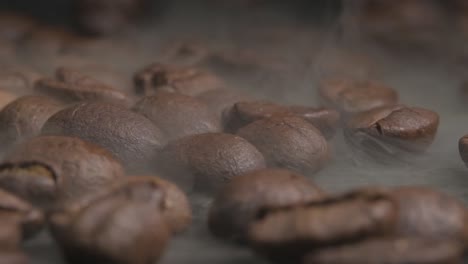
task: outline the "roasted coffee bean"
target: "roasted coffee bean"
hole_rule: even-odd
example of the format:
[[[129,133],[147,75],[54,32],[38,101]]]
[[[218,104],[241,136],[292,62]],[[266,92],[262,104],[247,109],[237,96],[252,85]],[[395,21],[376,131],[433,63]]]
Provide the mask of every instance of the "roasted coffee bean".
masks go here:
[[[339,113],[335,110],[324,108],[317,108],[302,106],[282,106],[282,105],[266,101],[245,101],[235,103],[232,108],[225,112],[224,115],[225,129],[228,131],[235,132],[239,129],[257,120],[278,115],[288,116],[297,116],[302,118],[318,128],[327,138],[331,138],[334,134],[338,125],[339,119]]]
[[[398,205],[386,192],[379,190],[366,189],[352,192],[311,202],[306,204],[273,209],[265,208],[258,215],[249,228],[249,240],[255,248],[262,254],[277,261],[282,261],[291,258],[300,258],[303,254],[321,247],[350,243],[377,236],[391,234],[398,219]]]
[[[47,208],[79,198],[89,193],[98,191],[117,179],[124,176],[124,171],[120,163],[105,149],[74,137],[52,136],[39,136],[21,144],[6,156],[6,163],[0,166],[0,186],[14,193],[40,207]]]
[[[186,196],[177,186],[170,182],[154,176],[129,176],[118,180],[99,192],[84,198],[78,201],[72,206],[68,205],[69,208],[73,207],[76,211],[98,199],[121,196],[133,201],[138,202],[145,203],[153,206],[153,210],[156,210],[160,212],[174,234],[184,231],[191,223],[192,217],[190,205]]]
[[[463,244],[453,240],[449,240],[437,239],[433,240],[425,238],[415,237],[391,237],[385,238],[372,239],[357,243],[322,249],[307,255],[302,263],[307,264],[380,264],[458,264],[462,264]]]
[[[429,188],[421,187],[399,187],[391,190],[391,194],[398,203],[399,211],[399,220],[395,231],[399,235],[414,237],[418,236],[436,239],[448,239],[459,240],[463,242],[468,241],[468,216],[464,204],[456,199],[448,195]]]
[[[264,155],[268,165],[275,167],[281,167],[307,173],[315,172],[321,169],[329,159],[329,150],[327,142],[320,132],[313,126],[302,118],[291,116],[275,116],[258,120],[238,130],[237,135],[246,139],[251,143]]]
[[[56,135],[73,136],[78,137],[106,148],[120,160],[130,172],[139,172],[146,169],[146,163],[154,159],[154,155],[161,149],[165,141],[160,129],[156,126],[148,119],[143,116],[126,109],[122,106],[101,102],[83,102],[60,111],[51,117],[45,124],[43,128],[42,133],[46,135]]]
[[[396,104],[398,101],[398,93],[393,89],[379,82],[368,80],[359,80],[348,78],[332,78],[323,80],[319,86],[319,94],[324,104],[337,109],[347,115],[351,115],[357,113],[384,106],[390,106]]]
[[[242,101],[248,100],[249,98],[248,96],[238,91],[232,89],[224,88],[220,88],[218,89],[214,89],[200,94],[195,97],[207,104],[211,111],[216,114],[221,120],[222,114],[225,110],[230,108],[236,103]]]
[[[225,185],[229,181],[236,176],[265,167],[265,161],[263,155],[251,144],[244,139],[240,137],[233,135],[221,133],[207,133],[189,136],[169,143],[162,152],[158,164],[166,177],[175,182],[185,190],[190,190],[193,188],[197,191],[210,193],[215,192]]]
[[[106,101],[118,103],[125,105],[130,105],[130,99],[125,93],[103,83],[76,70],[65,67],[59,67],[55,74],[55,78],[45,78],[41,79],[35,83],[35,91],[42,94],[56,98],[66,103],[71,103],[81,101]]]
[[[344,131],[345,138],[348,144],[355,149],[368,154],[373,158],[382,162],[392,161],[406,158],[402,156],[412,153],[420,153],[425,151],[432,143],[436,135],[439,123],[439,117],[437,113],[422,108],[397,105],[398,106],[382,107],[361,113],[353,117],[347,124]]]
[[[288,206],[307,202],[319,199],[324,197],[323,191],[317,186],[303,176],[287,170],[277,169],[263,169],[235,177],[224,187],[220,191],[216,197],[211,207],[208,218],[208,226],[211,232],[217,237],[238,242],[245,242],[249,225],[264,207],[272,208]]]
[[[102,35],[114,33],[126,27],[139,18],[150,9],[152,1],[146,0],[110,0],[75,0],[75,7],[77,24],[83,32],[94,35]]]
[[[138,201],[134,201],[123,196],[112,196],[96,200],[77,211],[72,211],[65,210],[52,213],[49,220],[52,234],[58,243],[67,261],[72,264],[85,263],[97,264],[108,263],[131,264],[142,264],[155,263],[163,253],[170,237],[171,230],[167,226],[161,212],[154,210],[153,205]],[[127,195],[139,195],[137,193]]]
[[[57,112],[62,108],[61,104],[54,100],[46,97],[38,96],[23,96],[6,105],[0,112],[0,141],[3,147],[15,145],[17,143],[33,137],[40,134],[43,125],[47,120],[51,116]]]
[[[176,93],[160,91],[154,96],[145,97],[136,104],[133,109],[137,112],[145,116],[156,124],[163,132],[166,136],[168,140],[172,140],[195,134],[214,132],[221,132],[222,128],[219,119],[209,110],[208,106],[196,98]]]
[[[0,222],[2,226],[8,226],[14,230],[1,230],[0,235],[2,242],[8,244],[16,241],[15,226],[19,225],[21,229],[20,236],[22,235],[23,239],[29,239],[40,231],[44,225],[44,217],[43,213],[24,200],[4,190],[0,189]],[[12,243],[13,246],[18,243]],[[6,239],[2,238],[6,237]]]
[[[468,167],[468,135],[466,135],[461,138],[460,137],[458,148],[459,146],[459,151],[461,158],[467,167]]]
[[[158,90],[162,90],[179,93],[190,96],[195,96],[211,90],[224,87],[225,85],[222,80],[215,75],[209,72],[193,67],[177,67],[155,63],[150,65],[134,74],[134,78],[135,90],[137,94],[144,95],[153,95]]]

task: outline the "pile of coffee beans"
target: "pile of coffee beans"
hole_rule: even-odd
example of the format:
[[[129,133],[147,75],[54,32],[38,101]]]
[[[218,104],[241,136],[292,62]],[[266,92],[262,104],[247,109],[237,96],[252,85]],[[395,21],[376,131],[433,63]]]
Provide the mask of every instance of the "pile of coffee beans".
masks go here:
[[[75,0],[76,21],[82,30],[93,36],[125,31],[125,36],[110,35],[116,39],[85,37],[65,28],[41,24],[26,17],[0,13],[0,216],[0,263],[29,263],[23,244],[44,232],[55,241],[65,262],[75,264],[150,264],[163,260],[172,242],[185,235],[206,239],[243,249],[272,263],[325,264],[461,264],[468,247],[468,212],[462,202],[438,189],[425,186],[357,186],[344,190],[331,190],[314,177],[330,168],[342,157],[336,146],[342,142],[354,159],[359,159],[373,168],[392,168],[411,164],[425,155],[437,138],[441,116],[434,111],[409,103],[396,83],[388,82],[377,73],[380,69],[372,57],[349,50],[333,50],[336,58],[319,58],[318,54],[294,55],[289,50],[315,50],[295,43],[306,31],[299,26],[259,30],[242,28],[249,41],[248,47],[233,42],[223,46],[215,40],[210,45],[191,39],[189,34],[174,39],[175,32],[157,35],[158,41],[151,42],[153,32],[144,36],[142,44],[136,41],[137,29],[124,31],[130,24],[143,18],[155,4],[162,8],[163,1],[135,0]],[[434,6],[408,1],[393,5],[369,0],[358,23],[410,24],[410,33],[424,31],[413,39],[417,44],[430,32],[418,13],[405,17],[405,10],[426,10],[430,25],[438,19]],[[269,79],[268,85],[287,86],[276,99],[260,95],[264,87],[246,84],[257,78]],[[301,82],[307,83],[307,94],[316,94],[319,100],[290,100]],[[224,8],[255,8],[269,2],[248,0],[236,5],[217,3]],[[468,138],[468,134],[458,141],[461,159],[468,165]],[[363,32],[390,43],[394,40],[368,24]],[[315,75],[309,76],[309,65],[319,65]],[[392,11],[379,19],[376,15],[387,9]],[[391,37],[409,32],[395,29]],[[262,48],[251,51],[256,44]]]

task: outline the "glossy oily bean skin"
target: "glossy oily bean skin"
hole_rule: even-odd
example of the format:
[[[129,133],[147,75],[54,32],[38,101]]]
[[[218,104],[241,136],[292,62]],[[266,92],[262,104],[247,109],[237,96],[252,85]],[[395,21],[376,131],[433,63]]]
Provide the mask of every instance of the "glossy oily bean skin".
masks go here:
[[[401,105],[378,108],[354,116],[347,124],[344,130],[344,135],[347,143],[355,149],[367,153],[376,159],[381,158],[382,163],[388,160],[404,159],[403,155],[407,154],[424,152],[432,143],[437,133],[439,122],[439,117],[437,113],[426,109],[415,107],[409,107]]]
[[[104,263],[135,264],[142,264],[155,263],[163,253],[170,237],[170,230],[167,226],[160,212],[153,209],[151,204],[136,202],[123,196],[113,196],[96,200],[77,211],[60,211],[52,213],[49,220],[52,234],[58,243],[66,260],[73,264],[84,263],[99,264]]]
[[[134,80],[135,90],[137,94],[144,95],[152,95],[158,90],[162,90],[179,93],[190,96],[196,96],[202,93],[215,89],[224,87],[223,81],[213,74],[209,72],[193,67],[179,67],[154,63],[135,73]]]
[[[460,156],[462,160],[468,168],[468,135],[466,135],[461,138],[460,139],[458,145]]]
[[[287,170],[279,169],[262,169],[236,177],[223,188],[218,193],[210,209],[208,219],[208,226],[212,234],[219,238],[236,242],[244,243],[246,239],[249,224],[251,223],[264,207],[273,208],[282,207],[299,204],[323,198],[325,195],[321,189],[302,175]]]
[[[375,81],[365,80],[358,80],[346,78],[330,78],[322,81],[319,86],[319,94],[324,104],[333,108],[335,108],[346,115],[350,115],[379,107],[393,105],[397,103],[399,98],[398,93],[393,89],[385,85]]]
[[[180,94],[160,91],[156,95],[143,98],[133,108],[134,111],[145,116],[156,124],[163,132],[168,140],[172,140],[191,135],[212,132],[221,132],[222,128],[219,120],[209,109],[204,103],[195,98]]]
[[[81,197],[89,193],[98,191],[119,178],[124,177],[124,170],[121,164],[106,150],[98,146],[74,137],[52,136],[39,136],[21,144],[6,156],[6,163],[0,168],[0,186],[8,189],[38,206],[46,209]]]
[[[87,196],[68,207],[68,209],[78,210],[89,205],[95,201],[100,199],[104,199],[110,197],[118,197],[120,196],[133,201],[147,204],[148,206],[152,206],[152,210],[159,211],[173,233],[179,233],[187,229],[192,220],[191,208],[188,200],[185,194],[177,186],[170,182],[159,177],[153,176],[129,176],[117,180],[99,192],[95,194]]]
[[[130,172],[140,171],[145,169],[146,163],[151,161],[156,153],[161,149],[165,142],[164,136],[158,127],[145,117],[117,105],[99,102],[83,102],[60,111],[51,117],[45,124],[42,130],[42,134],[47,135],[58,135],[78,137],[82,139],[103,147],[110,151],[114,156],[118,158]]]
[[[381,190],[363,189],[341,195],[330,197],[317,201],[310,202],[306,204],[273,209],[265,208],[252,223],[249,228],[249,241],[258,252],[273,260],[281,262],[290,258],[300,257],[309,251],[326,246],[350,243],[372,237],[391,234],[397,221],[398,213],[398,206],[387,193]]]
[[[397,234],[405,236],[420,236],[432,239],[451,239],[463,242],[468,241],[468,216],[464,204],[460,201],[444,193],[425,187],[398,187],[391,190],[392,194],[399,204],[399,220],[396,230]]]
[[[242,138],[234,135],[219,133],[206,133],[202,134],[189,136],[169,143],[162,152],[158,164],[159,164],[164,176],[178,184],[182,189],[199,191],[205,193],[212,193],[217,191],[233,178],[242,174],[259,169],[265,168],[265,161],[263,155],[251,144]]]
[[[258,120],[238,130],[237,135],[244,138],[255,146],[264,156],[267,162],[268,166],[284,168],[306,173],[312,173],[321,169],[329,159],[329,148],[326,140],[321,133],[313,126],[302,118],[291,116],[275,116]]]
[[[56,69],[55,78],[44,78],[37,81],[34,88],[36,92],[44,95],[53,97],[66,103],[70,103],[82,101],[107,101],[117,103],[124,105],[130,105],[130,98],[124,93],[110,86],[91,77],[71,68],[63,67]]]
[[[12,230],[2,230],[0,235],[2,243],[8,243],[16,241],[16,233],[15,226],[19,226],[21,230],[20,233],[23,239],[29,239],[35,235],[43,228],[45,220],[43,213],[38,209],[34,208],[31,204],[9,192],[0,189],[0,213],[2,225],[3,226],[12,228]]]
[[[24,96],[17,99],[6,106],[0,111],[0,140],[3,146],[12,145],[28,139],[40,134],[43,125],[47,120],[51,116],[64,107],[58,102],[50,98],[39,96]]]
[[[463,251],[463,245],[457,241],[438,239],[433,240],[425,238],[415,237],[399,237],[391,238],[384,238],[372,239],[352,244],[322,249],[316,252],[311,253],[304,258],[303,264],[346,264],[350,263],[371,264],[379,264],[383,263],[390,264],[459,264],[463,263],[462,259]]]

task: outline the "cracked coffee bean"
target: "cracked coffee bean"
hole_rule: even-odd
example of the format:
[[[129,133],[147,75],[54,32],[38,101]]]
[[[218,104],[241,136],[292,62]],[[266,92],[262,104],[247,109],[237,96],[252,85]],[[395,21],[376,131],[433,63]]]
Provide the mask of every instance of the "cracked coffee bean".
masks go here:
[[[98,191],[119,178],[124,177],[124,171],[121,164],[105,149],[77,138],[58,136],[39,136],[23,143],[6,156],[6,162],[0,166],[0,187],[8,190],[27,200],[37,206],[47,209],[79,198],[89,193]]]
[[[379,82],[367,80],[359,80],[343,78],[333,78],[322,81],[319,87],[319,94],[324,104],[338,110],[346,115],[352,115],[361,112],[384,106],[390,106],[397,103],[399,97],[397,92],[393,89]]]
[[[0,112],[0,141],[3,146],[11,146],[40,134],[42,127],[49,117],[56,113],[62,108],[61,104],[54,100],[46,97],[38,96],[24,96],[15,100],[3,108]]]
[[[432,111],[422,108],[397,105],[398,106],[384,107],[375,109],[361,113],[353,117],[347,124],[344,131],[346,142],[354,149],[367,154],[374,159],[381,162],[385,162],[405,159],[404,155],[421,153],[425,151],[432,143],[436,135],[439,123],[439,118],[438,114]]]
[[[219,120],[209,109],[207,105],[195,98],[180,94],[160,91],[156,95],[145,97],[136,104],[133,108],[134,111],[145,116],[156,124],[166,136],[168,140],[173,140],[181,138],[185,136],[213,132],[221,132],[222,128]]]
[[[321,247],[350,243],[363,240],[368,238],[391,234],[398,219],[398,205],[389,194],[379,189],[363,189],[332,197],[326,198],[300,205],[294,205],[283,208],[264,208],[249,227],[249,241],[258,252],[275,261],[282,261],[300,258],[306,253]]]
[[[124,164],[129,171],[133,173],[147,170],[148,165],[165,143],[165,139],[160,129],[148,119],[121,106],[102,102],[83,102],[62,110],[52,116],[45,124],[42,130],[43,135],[55,135],[72,136],[77,137],[103,147],[107,149]]]
[[[174,184],[161,178],[154,176],[129,176],[117,180],[96,194],[83,198],[73,205],[76,210],[97,199],[104,199],[108,197],[115,197],[119,196],[123,197],[130,196],[133,201],[141,202],[153,207],[152,210],[159,211],[173,233],[179,233],[187,229],[193,219],[189,202],[185,194]]]
[[[86,263],[97,264],[108,263],[131,264],[141,264],[156,263],[163,253],[169,241],[171,233],[162,214],[159,210],[154,210],[153,199],[160,199],[161,193],[145,192],[141,193],[137,190],[125,190],[121,193],[91,200],[85,205],[78,208],[71,207],[53,212],[49,219],[52,235],[58,243],[66,260],[71,264]]]
[[[224,239],[242,243],[246,242],[247,233],[249,224],[253,221],[263,208],[275,208],[299,204],[323,198],[325,193],[317,186],[302,175],[287,170],[279,169],[262,169],[233,178],[227,185],[220,190],[213,203],[209,212],[208,222],[208,226],[211,232],[217,237]]]
[[[329,148],[326,140],[316,128],[302,118],[293,116],[275,116],[263,119],[253,122],[237,131],[237,135],[241,136],[254,145],[264,156],[267,162],[268,166],[285,168],[306,173],[312,173],[321,169],[329,159]]]
[[[112,102],[124,105],[130,105],[130,98],[124,93],[106,84],[76,70],[70,68],[62,67],[56,70],[55,78],[45,78],[41,79],[35,83],[35,89],[38,93],[56,98],[66,103],[72,103],[82,101],[105,101]]]
[[[185,190],[190,190],[194,189],[201,192],[212,193],[217,191],[233,178],[240,175],[259,169],[265,168],[265,161],[263,155],[251,144],[244,139],[240,137],[233,135],[221,133],[206,133],[196,135],[188,136],[169,143],[162,152],[158,163],[161,167],[164,176],[176,183]]]
[[[372,239],[361,242],[335,247],[325,248],[309,254],[304,259],[303,264],[348,264],[352,263],[367,264],[462,264],[463,245],[453,240],[433,239],[414,237],[389,237],[385,238]]]
[[[143,69],[135,73],[134,78],[135,92],[140,95],[153,95],[157,90],[162,90],[179,93],[190,96],[196,96],[208,91],[224,87],[225,85],[222,80],[215,75],[209,72],[193,67],[180,67],[165,65],[156,63],[150,65]]]

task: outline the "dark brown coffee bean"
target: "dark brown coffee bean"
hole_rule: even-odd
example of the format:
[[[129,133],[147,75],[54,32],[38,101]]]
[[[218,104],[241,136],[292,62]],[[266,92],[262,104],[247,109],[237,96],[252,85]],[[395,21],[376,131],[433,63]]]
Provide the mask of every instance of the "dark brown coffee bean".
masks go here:
[[[192,215],[190,205],[186,196],[177,186],[170,182],[154,176],[131,176],[122,178],[96,194],[83,198],[70,207],[78,210],[82,207],[87,206],[95,200],[113,197],[122,196],[135,202],[139,202],[154,206],[152,210],[156,210],[160,212],[174,234],[184,231],[190,224],[192,220]]]
[[[226,88],[221,88],[217,89],[214,89],[200,94],[195,97],[207,104],[213,113],[215,113],[221,120],[222,114],[225,110],[230,108],[236,103],[241,101],[245,101],[249,99],[249,97],[241,92]]]
[[[307,204],[274,209],[265,208],[262,213],[258,214],[256,220],[251,223],[249,230],[249,239],[257,249],[268,254],[282,254],[294,256],[319,247],[347,243],[373,237],[392,233],[398,220],[398,206],[391,196],[379,189],[364,189],[307,203]]]
[[[384,238],[372,239],[357,243],[335,247],[326,248],[310,254],[304,258],[303,264],[383,264],[458,264],[462,264],[463,245],[457,241],[440,239],[436,240],[416,237],[401,237],[393,238]]]
[[[385,107],[375,109],[355,115],[347,124],[344,133],[346,141],[354,148],[370,155],[375,159],[379,159],[383,162],[386,162],[391,158],[391,160],[402,159],[404,154],[424,152],[432,143],[436,135],[439,123],[439,118],[438,114],[432,111],[416,107],[409,107],[401,105]]]
[[[324,197],[323,191],[302,175],[287,170],[277,169],[263,169],[235,177],[224,187],[220,191],[216,197],[211,207],[208,218],[208,226],[211,232],[217,237],[238,242],[245,242],[249,225],[264,207],[272,208],[288,206],[307,202],[319,199]]]
[[[32,139],[21,144],[6,157],[7,163],[0,166],[0,186],[41,207],[47,208],[79,198],[89,193],[98,191],[115,180],[124,176],[124,171],[120,163],[105,149],[74,137],[50,136],[40,136]]]
[[[365,111],[379,107],[393,105],[398,102],[398,93],[393,89],[378,82],[367,80],[357,80],[349,78],[337,78],[333,79],[324,79],[319,86],[319,94],[325,105],[335,108],[347,115]]]
[[[144,14],[150,10],[151,3],[156,1],[140,0],[120,0],[116,1],[104,0],[75,0],[75,10],[77,23],[80,28],[86,33],[94,35],[102,35],[115,33],[130,25],[133,22],[138,19]]]
[[[285,106],[267,101],[245,101],[235,103],[229,110],[225,111],[224,116],[225,129],[231,132],[235,132],[242,127],[246,126],[254,121],[275,116],[297,116],[302,118],[318,128],[327,138],[331,138],[337,129],[340,116],[338,112],[334,110],[325,108],[318,108],[302,106]]]
[[[14,230],[2,230],[0,236],[2,239],[2,243],[8,243],[17,241],[16,234],[12,232],[16,232],[15,227],[17,224],[21,229],[22,238],[26,239],[30,238],[39,232],[44,225],[44,217],[43,213],[24,200],[6,191],[0,189],[0,213],[2,226],[9,226]],[[17,243],[13,243],[12,246],[17,245]],[[3,239],[4,235],[8,239]]]
[[[168,140],[172,140],[195,134],[214,132],[219,132],[222,130],[220,121],[209,109],[203,102],[195,98],[180,94],[160,91],[154,96],[145,97],[136,104],[133,109],[137,112],[145,116],[156,124],[163,132],[166,136]]]
[[[438,191],[423,187],[399,187],[390,191],[399,204],[399,220],[396,231],[398,235],[414,237],[419,236],[435,239],[448,239],[459,240],[463,242],[468,241],[468,216],[464,204],[456,199]]]
[[[275,167],[281,167],[307,173],[315,172],[321,169],[329,159],[329,150],[327,142],[320,132],[313,126],[302,118],[291,116],[274,116],[269,118],[258,120],[238,130],[237,135],[246,139],[251,143],[264,155],[268,165]]]
[[[190,96],[195,96],[211,90],[224,87],[226,85],[216,75],[194,67],[178,67],[160,64],[152,64],[134,74],[134,81],[136,93],[142,95],[153,95],[158,90],[163,90],[171,92],[175,92]]]
[[[46,97],[38,96],[24,96],[15,100],[3,108],[0,112],[0,141],[3,147],[10,146],[40,134],[43,125],[47,120],[51,116],[57,112],[62,108],[62,105],[54,100]]]
[[[156,126],[148,119],[143,116],[126,109],[124,107],[102,102],[84,102],[60,111],[51,117],[45,124],[42,131],[46,135],[56,135],[73,136],[78,137],[106,148],[120,160],[126,168],[133,172],[138,171],[145,170],[146,163],[151,161],[156,153],[162,148],[165,140],[160,129]]]
[[[67,261],[72,264],[85,263],[97,264],[106,263],[133,264],[142,264],[155,263],[163,253],[170,238],[170,228],[167,227],[166,222],[158,210],[154,210],[153,205],[131,200],[122,196],[113,196],[96,200],[80,210],[66,210],[53,213],[50,218],[51,232],[62,250]]]
[[[66,103],[71,103],[81,101],[106,101],[118,103],[125,105],[130,105],[130,98],[124,93],[97,80],[71,68],[62,67],[57,69],[55,76],[55,79],[51,78],[45,78],[41,79],[35,83],[35,91],[42,94],[56,98]]]
[[[461,138],[460,137],[458,148],[459,146],[459,151],[461,158],[467,167],[468,167],[468,135],[466,135]]]
[[[265,167],[265,161],[263,155],[252,145],[243,138],[233,135],[221,133],[206,133],[185,137],[169,143],[162,152],[158,164],[164,175],[187,191],[193,188],[197,191],[212,193],[217,191],[233,178],[239,175]]]

